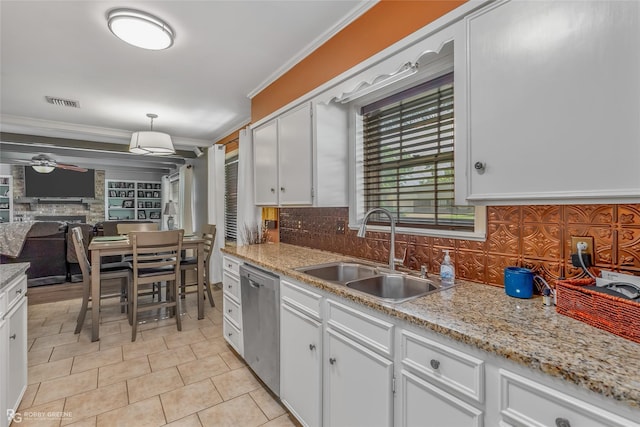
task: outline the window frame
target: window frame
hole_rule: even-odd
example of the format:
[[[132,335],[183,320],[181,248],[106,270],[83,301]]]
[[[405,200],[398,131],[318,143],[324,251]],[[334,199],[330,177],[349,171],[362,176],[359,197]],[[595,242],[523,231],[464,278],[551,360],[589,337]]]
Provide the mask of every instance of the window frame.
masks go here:
[[[453,56],[446,55],[433,61],[421,69],[414,75],[357,99],[349,103],[349,228],[355,230],[359,228],[365,213],[365,206],[362,177],[364,173],[364,166],[362,160],[363,152],[363,125],[362,108],[380,100],[438,78],[446,74],[454,72],[454,88],[456,77],[453,65]],[[396,233],[414,235],[482,241],[486,240],[486,229],[487,219],[485,206],[475,206],[473,231],[469,230],[452,230],[440,228],[430,228],[426,226],[415,227],[397,226]],[[381,224],[367,224],[367,231],[389,232],[391,225]],[[457,121],[454,127],[454,156],[459,156],[458,152],[461,148],[458,140],[463,137],[458,134],[458,128]],[[454,173],[465,173],[456,168]]]

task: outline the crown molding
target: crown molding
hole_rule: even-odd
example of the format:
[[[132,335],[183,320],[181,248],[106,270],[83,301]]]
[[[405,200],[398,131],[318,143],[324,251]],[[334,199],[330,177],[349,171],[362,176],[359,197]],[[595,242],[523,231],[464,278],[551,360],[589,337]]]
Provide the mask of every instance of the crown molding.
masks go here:
[[[355,7],[344,19],[338,22],[322,34],[315,39],[299,52],[269,76],[246,96],[251,99],[287,72],[297,64],[312,53],[338,33],[379,2],[379,0],[363,0],[360,4]]]

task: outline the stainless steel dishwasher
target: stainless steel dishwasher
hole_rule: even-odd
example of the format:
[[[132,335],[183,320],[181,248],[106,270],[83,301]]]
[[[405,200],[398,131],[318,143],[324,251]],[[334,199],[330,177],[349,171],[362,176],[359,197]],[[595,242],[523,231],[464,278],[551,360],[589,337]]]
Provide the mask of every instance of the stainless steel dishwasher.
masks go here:
[[[279,297],[279,277],[244,263],[240,268],[243,331],[244,339],[244,358],[250,367],[271,390],[279,397],[280,379],[280,332]]]

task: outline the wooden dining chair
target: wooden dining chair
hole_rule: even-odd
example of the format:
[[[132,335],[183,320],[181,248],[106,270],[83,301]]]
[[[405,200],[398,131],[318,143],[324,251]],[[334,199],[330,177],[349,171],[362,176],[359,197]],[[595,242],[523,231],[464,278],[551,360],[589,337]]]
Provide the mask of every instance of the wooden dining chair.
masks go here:
[[[130,285],[131,271],[131,264],[123,262],[117,262],[115,263],[108,263],[100,265],[101,289],[101,299],[108,298],[120,298],[121,310],[123,312],[128,300],[128,289]],[[92,269],[88,259],[83,239],[82,230],[78,226],[71,229],[72,235],[72,239],[82,276],[83,298],[74,334],[77,334],[81,331],[86,315],[87,310],[93,308],[93,302],[89,308],[91,300],[91,279]],[[109,279],[119,279],[121,282],[120,292],[107,294],[102,294],[102,282]]]
[[[205,241],[204,246],[204,252],[205,256],[204,263],[204,270],[201,274],[203,275],[204,287],[207,293],[211,307],[215,306],[212,294],[208,271],[209,262],[212,254],[215,241],[216,231],[216,226],[208,223],[204,228],[202,237]],[[180,269],[181,267],[181,278],[180,287],[181,297],[184,297],[188,293],[192,293],[197,292],[197,289],[188,291],[186,290],[187,286],[194,286],[192,285],[186,285],[186,272],[190,270],[197,271],[197,255],[194,257],[186,257],[181,260]]]
[[[163,308],[171,312],[176,319],[178,332],[182,330],[180,311],[180,299],[178,295],[178,286],[180,274],[180,255],[184,230],[173,230],[169,231],[129,231],[129,238],[131,242],[133,251],[133,279],[130,286],[129,299],[129,310],[132,329],[132,341],[136,340],[138,313]],[[164,300],[159,299],[156,303],[152,298],[151,302],[139,295],[140,287],[146,285],[152,285],[159,282],[166,282],[166,296]]]

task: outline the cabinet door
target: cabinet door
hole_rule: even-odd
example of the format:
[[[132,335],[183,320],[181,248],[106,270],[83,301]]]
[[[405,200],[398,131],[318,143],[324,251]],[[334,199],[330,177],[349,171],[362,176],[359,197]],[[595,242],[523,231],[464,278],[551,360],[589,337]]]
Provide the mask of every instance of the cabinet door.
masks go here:
[[[391,426],[393,422],[393,363],[336,332],[327,328],[325,336],[325,344],[326,348],[324,365],[326,373],[325,378],[324,400],[325,408],[325,425],[332,426]]]
[[[459,136],[469,136],[467,168],[470,201],[517,201],[543,203],[558,200],[590,199],[603,201],[640,200],[640,154],[638,118],[640,111],[640,2],[568,2],[502,1],[467,18],[466,24],[468,104],[467,111],[468,132],[459,132]]]
[[[278,204],[278,169],[277,165],[278,147],[278,137],[277,120],[272,121],[254,130],[253,144],[254,156],[255,205],[265,205],[274,206]]]
[[[281,377],[280,396],[283,402],[303,425],[310,427],[321,427],[321,401],[322,386],[321,382],[322,344],[322,333],[321,324],[284,303],[281,307]]]
[[[8,340],[7,330],[8,331],[7,321],[0,316],[0,342],[2,345],[0,348],[0,378],[7,378],[7,374],[6,372],[7,366],[8,348],[7,344]],[[7,400],[6,397],[7,381],[0,381],[0,427],[6,427],[8,423],[6,411],[6,404]]]
[[[279,199],[280,205],[291,205],[312,204],[312,140],[311,107],[309,103],[305,103],[302,107],[284,115],[278,119],[278,140],[279,160],[278,164],[279,178]]]
[[[437,387],[405,371],[401,371],[402,402],[400,407],[401,413],[401,427],[437,427],[441,426],[462,427],[483,427],[483,413],[478,409],[443,391]]]
[[[7,388],[6,400],[8,409],[17,409],[27,385],[27,298],[23,297],[19,303],[15,306],[8,315],[8,339]]]

